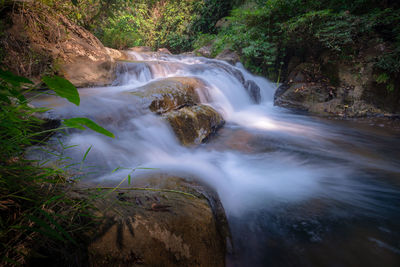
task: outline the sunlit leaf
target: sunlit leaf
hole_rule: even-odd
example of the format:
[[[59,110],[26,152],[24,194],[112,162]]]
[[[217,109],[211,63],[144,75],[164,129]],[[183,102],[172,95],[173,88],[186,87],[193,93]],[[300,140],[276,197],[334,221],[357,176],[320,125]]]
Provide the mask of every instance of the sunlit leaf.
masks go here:
[[[106,136],[113,138],[115,138],[114,134],[105,129],[97,124],[91,120],[87,118],[72,118],[70,119],[65,119],[63,122],[64,125],[68,127],[74,128],[82,130],[85,130],[85,126],[96,132],[100,133]]]
[[[42,78],[42,80],[45,84],[59,96],[65,98],[70,102],[78,106],[79,106],[80,102],[80,99],[79,94],[77,89],[72,83],[65,79],[58,76],[51,77],[47,76],[46,76]]]

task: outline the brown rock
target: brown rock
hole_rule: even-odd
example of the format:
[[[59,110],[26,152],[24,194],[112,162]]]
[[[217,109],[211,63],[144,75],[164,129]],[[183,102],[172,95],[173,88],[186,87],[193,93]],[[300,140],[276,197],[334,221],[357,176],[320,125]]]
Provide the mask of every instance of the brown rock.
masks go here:
[[[110,56],[107,50],[96,37],[86,30],[74,24],[65,17],[57,13],[39,2],[25,2],[23,9],[17,4],[15,13],[9,13],[12,22],[6,30],[1,42],[5,48],[5,57],[2,63],[16,73],[20,75],[29,77],[38,80],[43,73],[56,70],[55,71],[63,75],[72,82],[75,86],[80,87],[92,85],[103,85],[110,84],[114,77],[114,61]]]
[[[132,185],[136,187],[148,185],[152,188],[160,188],[180,191],[185,193],[166,191],[126,190],[117,190],[103,199],[98,200],[96,205],[104,219],[100,226],[94,232],[94,239],[89,248],[89,260],[91,266],[134,266],[138,265],[149,266],[225,266],[226,243],[229,238],[229,231],[223,208],[215,194],[204,186],[177,177],[162,177],[158,176],[137,181]],[[136,199],[141,199],[142,205],[136,203]]]
[[[197,106],[185,107],[175,111],[170,112],[166,114],[166,118],[169,123],[174,131],[176,135],[182,144],[186,145],[199,144],[202,142],[212,134],[216,132],[224,123],[222,116],[212,108],[208,106],[204,105],[195,105]]]
[[[150,110],[157,113],[164,113],[185,106],[193,105],[200,102],[199,97],[196,91],[205,87],[205,83],[201,80],[196,78],[182,77],[171,77],[173,78],[168,78],[151,82],[137,89],[133,92],[130,93],[148,100]]]

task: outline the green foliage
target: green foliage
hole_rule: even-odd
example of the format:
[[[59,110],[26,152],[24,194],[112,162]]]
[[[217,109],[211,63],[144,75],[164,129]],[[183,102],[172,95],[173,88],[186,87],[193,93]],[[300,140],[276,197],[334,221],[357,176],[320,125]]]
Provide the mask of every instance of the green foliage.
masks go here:
[[[193,43],[201,33],[216,33],[215,25],[218,20],[228,14],[233,4],[239,1],[217,0],[173,0],[169,1],[159,0],[130,0],[126,1],[120,0],[75,0],[71,1],[51,0],[41,0],[41,1],[68,16],[71,20],[93,32],[105,45],[115,48],[122,49],[134,46],[149,46],[155,48],[165,47],[174,52],[190,51],[193,47]]]
[[[204,46],[212,44],[216,38],[216,35],[214,34],[199,34],[193,43],[193,48],[196,50]]]
[[[94,131],[109,137],[114,138],[115,138],[114,134],[105,129],[89,119],[85,118],[72,118],[70,119],[65,119],[63,122],[64,125],[71,128],[77,128],[75,129],[85,130],[85,126]]]
[[[295,55],[301,58],[305,55],[317,55],[322,51],[327,50],[334,56],[350,59],[372,38],[393,43],[400,42],[400,20],[399,3],[392,1],[358,0],[354,1],[334,0],[259,0],[253,2],[249,1],[240,7],[231,11],[231,15],[227,18],[230,22],[228,27],[221,30],[213,43],[214,55],[227,48],[233,49],[239,52],[246,67],[255,72],[267,75],[272,79],[276,78],[282,67],[282,63],[287,63],[287,55]],[[391,50],[377,61],[377,67],[386,71],[398,71],[397,52]]]
[[[58,96],[65,98],[70,102],[78,106],[79,106],[80,102],[80,99],[79,94],[76,88],[72,83],[67,80],[57,76],[52,77],[46,76],[42,78],[42,81],[47,85],[49,89],[53,90]]]
[[[24,156],[25,147],[44,142],[42,133],[54,132],[58,129],[43,130],[43,121],[37,118],[34,114],[45,110],[32,107],[24,94],[34,91],[35,87],[30,80],[15,75],[8,71],[0,70],[0,252],[0,265],[10,264],[17,265],[29,265],[29,258],[42,250],[46,251],[52,262],[71,263],[77,260],[84,261],[80,256],[79,250],[84,249],[87,241],[84,237],[86,231],[92,227],[95,222],[91,213],[94,208],[89,199],[74,200],[67,196],[67,185],[68,175],[65,169],[72,164],[65,162],[65,167],[45,167],[42,163],[26,160]],[[59,77],[46,77],[42,80],[58,95],[66,98],[75,104],[79,104],[79,95],[76,88],[67,81]],[[84,126],[113,138],[113,134],[86,118],[66,119],[68,127],[80,128]],[[64,164],[63,159],[60,155],[60,164]],[[87,152],[82,161],[86,160]]]

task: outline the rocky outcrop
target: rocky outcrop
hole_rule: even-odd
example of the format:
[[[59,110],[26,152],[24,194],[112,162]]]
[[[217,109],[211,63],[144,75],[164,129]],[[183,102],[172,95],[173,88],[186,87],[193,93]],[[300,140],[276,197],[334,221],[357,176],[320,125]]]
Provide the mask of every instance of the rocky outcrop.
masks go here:
[[[92,241],[88,249],[90,266],[134,266],[138,265],[149,266],[225,266],[225,257],[227,245],[230,239],[228,225],[222,205],[214,192],[203,185],[175,177],[162,177],[158,176],[137,181],[131,186],[151,188],[147,190],[126,190],[118,189],[102,198],[98,199],[95,205],[99,211],[97,215],[103,219],[99,226],[92,230]]]
[[[208,137],[216,132],[224,123],[222,116],[210,106],[200,105],[200,95],[206,97],[207,93],[205,89],[206,83],[198,78],[184,77],[173,77],[164,79],[153,81],[128,93],[142,98],[144,106],[148,108],[153,112],[158,114],[162,114],[171,126],[177,137],[183,145],[197,145],[208,139]]]
[[[80,87],[95,85],[103,85],[110,84],[114,77],[114,60],[107,50],[96,37],[86,30],[74,24],[64,16],[59,14],[37,1],[25,2],[23,8],[16,4],[16,9],[7,15],[10,19],[5,22],[6,26],[4,34],[1,38],[1,44],[4,50],[4,55],[3,64],[8,68],[17,74],[37,80],[45,73],[54,72],[70,80],[75,86]]]
[[[168,78],[151,82],[143,86],[136,89],[131,94],[144,98],[144,101],[151,111],[160,114],[186,106],[191,106],[200,102],[199,97],[196,92],[196,90],[200,90],[205,86],[204,82],[199,79],[183,77],[174,77],[172,78]]]
[[[353,117],[382,115],[399,112],[399,97],[394,97],[395,93],[391,93],[382,86],[376,82],[376,75],[373,63],[370,62],[371,54],[367,55],[364,54],[352,62],[335,61],[324,58],[319,62],[305,63],[301,63],[296,60],[292,60],[289,64],[289,74],[285,83],[279,87],[275,94],[275,105],[308,111],[315,114],[334,116],[346,116]],[[395,98],[390,100],[390,95]]]
[[[165,116],[179,140],[185,145],[197,144],[201,144],[207,138],[214,133],[225,123],[221,115],[211,107],[204,105],[194,105],[196,106],[185,107],[175,111],[168,112]]]

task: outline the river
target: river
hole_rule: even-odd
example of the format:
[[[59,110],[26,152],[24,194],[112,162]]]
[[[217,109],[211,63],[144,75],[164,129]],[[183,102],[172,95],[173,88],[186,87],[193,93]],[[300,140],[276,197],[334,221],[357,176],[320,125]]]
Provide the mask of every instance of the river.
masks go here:
[[[78,108],[57,97],[42,97],[35,102],[39,105],[54,107],[48,114],[53,117],[89,117],[115,134],[114,140],[90,131],[72,132],[61,140],[65,146],[78,145],[65,151],[65,155],[79,162],[88,148],[93,146],[85,162],[85,171],[94,172],[85,179],[100,183],[119,183],[129,170],[121,170],[111,173],[117,167],[132,168],[143,166],[157,170],[136,170],[137,178],[152,172],[171,173],[205,182],[217,191],[225,208],[233,237],[233,254],[227,257],[227,266],[400,266],[400,131],[384,122],[363,120],[337,120],[320,118],[273,106],[273,96],[276,86],[267,80],[250,74],[239,64],[234,67],[221,61],[189,56],[129,52],[135,61],[120,63],[113,86],[80,89],[81,104]],[[206,81],[207,85],[200,94],[201,101],[217,110],[225,119],[226,125],[205,143],[194,147],[185,147],[180,144],[171,129],[162,118],[143,107],[143,99],[125,93],[154,80],[175,76],[184,77],[196,77]],[[261,88],[261,104],[254,104],[242,84],[241,79],[252,80]]]

